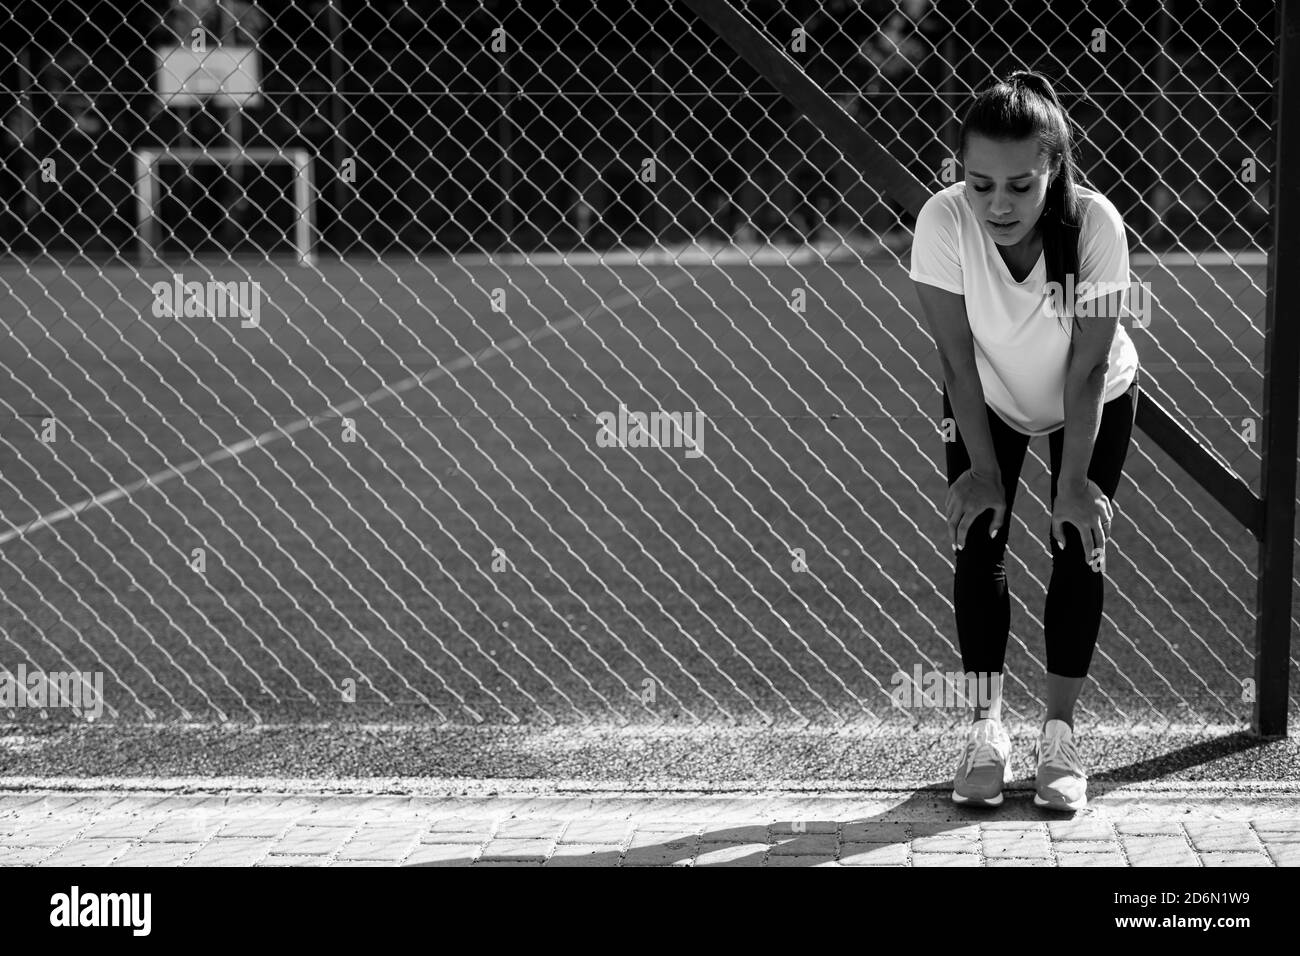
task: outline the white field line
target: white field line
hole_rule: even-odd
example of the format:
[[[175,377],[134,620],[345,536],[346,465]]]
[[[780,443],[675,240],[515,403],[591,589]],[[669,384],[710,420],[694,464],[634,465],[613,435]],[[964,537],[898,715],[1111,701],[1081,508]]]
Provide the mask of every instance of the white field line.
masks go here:
[[[1134,253],[1129,261],[1131,266],[1152,266],[1156,265],[1177,266],[1225,266],[1230,265],[1253,266],[1266,266],[1268,262],[1268,254],[1258,251],[1245,251],[1241,252],[1213,252],[1197,253],[1175,252],[1157,254],[1147,253]]]
[[[623,796],[642,798],[662,794],[735,795],[761,797],[786,794],[813,798],[898,800],[898,795],[920,791],[938,793],[947,805],[952,782],[931,779],[721,780],[621,780],[394,777],[389,778],[140,776],[112,777],[0,776],[0,797],[22,793],[69,791],[85,793],[158,792],[203,795],[234,793],[326,798],[359,795],[378,797],[457,797],[472,800],[545,797],[591,794],[615,798]],[[1241,779],[1218,781],[1144,781],[1093,785],[1093,800],[1140,797],[1148,801],[1170,802],[1258,797],[1290,801],[1290,815],[1300,817],[1300,781]],[[1030,780],[1005,785],[1004,790],[1029,793],[1034,789]]]
[[[511,253],[456,256],[455,261],[470,265],[551,267],[732,265],[777,266],[859,261],[864,259],[898,263],[905,246],[896,252],[876,239],[861,241],[828,241],[804,244],[775,244],[698,243],[638,248],[622,248],[599,252],[581,250],[561,253]],[[1176,252],[1157,254],[1138,252],[1131,256],[1130,265],[1136,267],[1166,266],[1177,267],[1266,266],[1268,255],[1259,251],[1194,253]]]
[[[381,722],[311,721],[294,722],[214,721],[101,721],[69,724],[60,728],[60,732],[87,736],[95,731],[111,734],[143,730],[156,732],[207,731],[266,733],[288,733],[318,731],[333,733],[426,733],[433,736],[474,731],[487,735],[535,740],[556,739],[570,745],[577,740],[698,738],[701,742],[715,738],[793,736],[840,737],[847,728],[810,725],[803,728],[709,724],[695,726],[613,725],[584,726],[579,724],[540,728],[514,724],[479,724],[468,722]],[[1210,740],[1246,731],[1245,724],[1173,723],[1165,725],[1108,723],[1091,725],[1078,721],[1079,733],[1088,737],[1155,738],[1168,735],[1193,736]],[[913,740],[919,732],[910,724],[860,728],[866,741],[904,735]],[[21,725],[0,721],[0,746],[19,740],[53,740],[50,729],[43,727],[39,735],[24,736]],[[921,729],[920,734],[940,738],[964,736],[968,723],[962,722],[947,728],[938,726]],[[1008,733],[1038,733],[1042,722],[1035,720],[1003,720]]]
[[[599,309],[614,310],[644,297],[685,283],[690,277],[683,275],[648,285],[635,292],[622,294],[586,312],[548,323],[535,332],[512,337],[494,345],[476,356],[466,356],[377,390],[366,396],[345,402],[326,411],[268,431],[248,439],[225,446],[206,456],[178,466],[173,466],[136,481],[47,514],[21,526],[10,524],[10,529],[0,533],[0,545],[72,517],[92,508],[105,506],[147,488],[153,488],[173,479],[286,437],[330,419],[342,416],[444,376],[449,375],[553,334],[558,334],[584,322]]]
[[[812,741],[841,738],[846,732],[860,733],[863,742],[882,742],[904,735],[913,740],[919,735],[941,742],[964,739],[965,723],[952,727],[933,726],[918,730],[911,725],[895,726],[829,727],[810,725],[803,727],[703,724],[697,726],[601,725],[528,726],[519,724],[313,721],[293,722],[216,721],[164,722],[98,720],[67,724],[55,732],[44,728],[40,734],[27,734],[21,725],[0,721],[0,748],[34,745],[55,747],[64,739],[91,740],[98,736],[137,735],[142,732],[156,736],[204,733],[305,736],[324,733],[335,739],[340,735],[422,734],[435,744],[442,737],[470,732],[492,741],[511,741],[511,746],[545,746],[551,742],[562,742],[567,749],[579,743],[610,744],[686,739],[704,746],[723,741],[798,737]],[[1079,723],[1079,732],[1087,738],[1156,741],[1164,739],[1211,741],[1248,731],[1246,725],[1177,723],[1159,726],[1108,724],[1086,725]],[[1037,737],[1042,723],[1036,720],[1003,721],[1011,737]]]
[[[600,252],[580,250],[560,253],[523,253],[477,254],[456,257],[457,262],[499,266],[530,265],[540,267],[572,266],[583,267],[595,266],[748,265],[762,266],[850,261],[871,257],[882,249],[877,240],[844,242],[833,240],[804,244],[708,242],[634,248],[621,248]]]

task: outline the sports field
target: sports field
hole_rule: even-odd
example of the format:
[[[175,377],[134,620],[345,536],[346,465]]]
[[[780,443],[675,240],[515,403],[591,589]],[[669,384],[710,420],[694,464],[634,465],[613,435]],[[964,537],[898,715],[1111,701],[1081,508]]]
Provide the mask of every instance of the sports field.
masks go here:
[[[288,264],[177,263],[170,267],[5,264],[0,270],[0,308],[7,345],[0,389],[0,664],[104,673],[108,717],[169,720],[638,721],[834,722],[899,718],[888,698],[896,671],[959,669],[945,523],[938,361],[903,267],[904,257],[793,265],[497,265],[449,260],[324,261],[312,269]],[[1140,432],[1135,432],[1108,554],[1108,602],[1083,714],[1108,723],[1247,723],[1252,706],[1241,682],[1253,676],[1256,542]],[[1143,388],[1257,490],[1259,449],[1238,434],[1261,413],[1264,265],[1134,265],[1160,302],[1149,328],[1129,330],[1144,364]],[[1013,716],[1037,711],[1042,667],[1041,612],[1048,572],[1047,443],[1032,443],[1016,508],[1007,567],[1014,599],[1006,701]],[[178,271],[188,280],[258,281],[261,321],[154,317],[151,285]],[[599,447],[597,414],[630,410],[704,413],[702,450]],[[912,712],[906,719],[952,721],[954,711]]]

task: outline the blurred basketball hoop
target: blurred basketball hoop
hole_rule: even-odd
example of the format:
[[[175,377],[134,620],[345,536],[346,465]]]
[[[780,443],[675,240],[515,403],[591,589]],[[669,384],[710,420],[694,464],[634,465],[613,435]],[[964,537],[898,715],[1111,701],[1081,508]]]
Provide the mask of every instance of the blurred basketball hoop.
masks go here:
[[[166,106],[188,106],[213,103],[241,108],[260,105],[260,65],[257,51],[254,47],[225,45],[200,52],[181,46],[158,48],[157,93]]]

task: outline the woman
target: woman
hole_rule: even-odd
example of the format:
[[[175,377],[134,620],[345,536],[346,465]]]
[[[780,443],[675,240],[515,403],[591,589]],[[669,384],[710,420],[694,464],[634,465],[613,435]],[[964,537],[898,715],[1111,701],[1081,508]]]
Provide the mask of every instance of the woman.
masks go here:
[[[945,445],[948,485],[946,512],[955,555],[954,607],[963,666],[984,688],[954,776],[954,802],[996,807],[1008,776],[1010,739],[1001,722],[1001,676],[1009,631],[1010,603],[1004,564],[1012,508],[1029,439],[1047,434],[1051,458],[1051,574],[1044,617],[1047,668],[1046,713],[1037,746],[1036,805],[1072,811],[1086,806],[1086,774],[1074,745],[1073,709],[1096,645],[1103,602],[1104,551],[1136,411],[1138,355],[1121,322],[1130,270],[1122,216],[1104,196],[1077,184],[1070,123],[1047,79],[1033,72],[1017,71],[979,94],[962,123],[960,146],[966,179],[931,196],[917,218],[910,273],[942,358],[944,418],[955,423],[955,437]]]

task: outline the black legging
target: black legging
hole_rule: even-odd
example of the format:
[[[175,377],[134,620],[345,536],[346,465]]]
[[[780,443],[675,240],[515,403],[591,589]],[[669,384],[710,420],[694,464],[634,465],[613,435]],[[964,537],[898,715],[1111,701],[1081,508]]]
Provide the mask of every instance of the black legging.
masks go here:
[[[985,510],[970,526],[963,549],[955,552],[954,606],[963,666],[967,673],[1002,672],[1010,626],[1010,599],[1004,567],[1012,510],[1030,437],[1011,429],[986,405],[992,438],[1006,494],[1006,515],[995,539],[988,536],[993,511]],[[1065,524],[1065,551],[1058,550],[1049,525],[1048,533],[1053,563],[1044,612],[1047,672],[1064,677],[1086,677],[1098,635],[1104,596],[1103,574],[1094,572],[1087,561],[1082,540],[1074,524]],[[1087,476],[1114,502],[1136,415],[1138,384],[1136,376],[1131,389],[1104,404]],[[958,430],[954,441],[944,443],[949,487],[971,466],[967,448]],[[1051,473],[1051,503],[1055,503],[1064,439],[1064,425],[1048,435]],[[955,421],[945,385],[943,392],[943,417]]]

